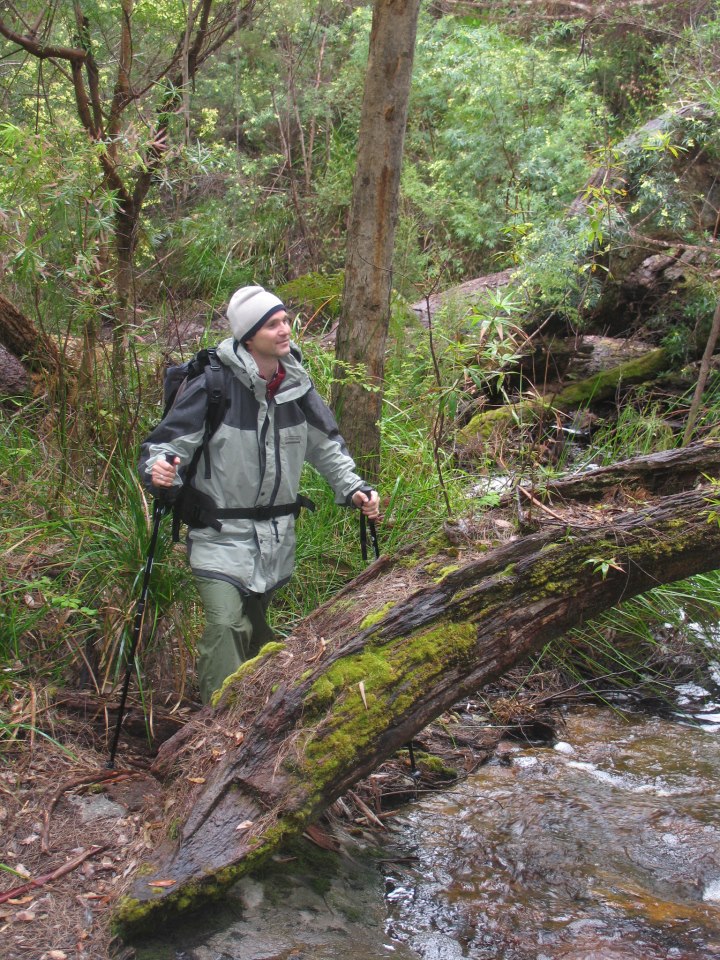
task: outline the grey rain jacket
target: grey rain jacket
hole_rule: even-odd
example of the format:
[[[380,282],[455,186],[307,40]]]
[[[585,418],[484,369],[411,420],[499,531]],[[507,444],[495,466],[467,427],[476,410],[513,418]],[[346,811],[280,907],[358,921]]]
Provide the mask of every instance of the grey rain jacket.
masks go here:
[[[298,496],[301,470],[305,460],[314,466],[330,484],[338,504],[349,505],[356,490],[370,490],[355,472],[355,465],[344,444],[331,411],[317,393],[301,363],[301,355],[296,346],[282,362],[286,375],[273,401],[266,401],[266,381],[261,377],[252,355],[231,337],[219,345],[216,352],[225,369],[228,407],[223,421],[209,441],[211,476],[206,480],[202,456],[192,483],[197,489],[210,496],[219,509],[293,504]],[[220,533],[210,527],[190,528],[187,541],[189,561],[194,574],[230,581],[244,591],[261,594],[284,584],[292,575],[295,553],[295,518],[291,515],[268,520],[223,519]],[[180,466],[187,465],[203,439],[207,401],[206,377],[200,375],[188,383],[167,415],[142,445],[140,465],[141,480],[153,493],[150,472],[154,463],[169,453],[180,458]]]

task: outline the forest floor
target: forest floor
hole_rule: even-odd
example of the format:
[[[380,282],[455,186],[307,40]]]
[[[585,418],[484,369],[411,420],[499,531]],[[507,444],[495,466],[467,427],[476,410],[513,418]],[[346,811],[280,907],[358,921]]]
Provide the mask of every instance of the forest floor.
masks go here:
[[[77,696],[69,713],[59,700],[46,713],[46,736],[36,733],[0,743],[0,951],[0,960],[101,960],[133,957],[133,949],[114,940],[109,923],[113,905],[172,818],[161,783],[150,767],[159,743],[149,744],[146,738],[124,735],[114,770],[108,768],[108,740],[113,732],[101,703],[88,696],[88,718],[78,718]],[[481,699],[462,703],[429,726],[413,742],[412,751],[404,749],[332,805],[320,822],[306,830],[305,839],[329,851],[341,848],[332,828],[342,826],[342,833],[382,832],[396,808],[430,790],[442,789],[467,776],[494,755],[502,755],[513,738],[533,742],[552,740],[562,720],[553,702],[562,685],[541,680],[532,690],[519,692],[511,677]],[[18,702],[1,706],[18,717],[28,705]]]

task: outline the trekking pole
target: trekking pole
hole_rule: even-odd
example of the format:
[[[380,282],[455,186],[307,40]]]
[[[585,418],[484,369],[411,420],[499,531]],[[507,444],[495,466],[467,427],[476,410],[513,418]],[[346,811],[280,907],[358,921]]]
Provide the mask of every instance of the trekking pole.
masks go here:
[[[375,523],[375,520],[367,520],[366,515],[361,512],[360,519],[360,532],[361,552],[363,560],[366,564],[368,559],[367,542],[368,530],[369,528],[370,537],[373,547],[375,559],[379,559],[380,553]]]
[[[131,676],[144,618],[145,606],[159,532],[161,520],[167,508],[159,499],[155,499],[153,509],[153,527],[148,551],[141,592],[136,605],[131,646],[127,659],[127,666],[119,705],[118,714],[113,740],[107,765],[108,769],[114,770],[115,756],[119,740]]]

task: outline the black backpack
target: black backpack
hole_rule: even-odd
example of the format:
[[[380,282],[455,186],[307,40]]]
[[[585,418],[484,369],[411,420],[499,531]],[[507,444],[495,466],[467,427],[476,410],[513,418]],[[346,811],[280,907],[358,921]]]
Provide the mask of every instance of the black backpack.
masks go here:
[[[204,476],[209,480],[211,473],[208,442],[223,421],[229,401],[226,392],[226,370],[218,359],[216,348],[203,348],[187,362],[166,368],[163,389],[164,401],[163,420],[185,390],[188,383],[201,375],[205,374],[208,402],[203,440],[186,467],[181,470],[182,488],[172,488],[172,493],[162,495],[167,507],[173,512],[172,538],[175,543],[179,541],[181,523],[196,524],[201,504],[197,501],[204,496],[191,488],[190,483],[196,472],[201,456],[205,461]]]

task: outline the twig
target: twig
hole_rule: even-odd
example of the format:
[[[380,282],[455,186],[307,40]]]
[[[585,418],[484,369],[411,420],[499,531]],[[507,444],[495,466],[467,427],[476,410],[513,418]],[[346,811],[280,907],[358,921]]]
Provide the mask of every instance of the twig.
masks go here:
[[[366,818],[370,822],[383,829],[387,829],[382,821],[362,800],[354,791],[349,791],[349,794],[358,807],[360,811]]]
[[[86,851],[52,871],[15,888],[0,894],[0,904],[19,897],[33,889],[43,886],[59,878],[72,871],[82,864],[85,860],[106,850],[109,845],[95,846]]]
[[[518,486],[517,490],[535,505],[558,521],[564,524],[568,523],[567,519],[556,513],[533,496],[531,492],[522,486]]]

